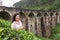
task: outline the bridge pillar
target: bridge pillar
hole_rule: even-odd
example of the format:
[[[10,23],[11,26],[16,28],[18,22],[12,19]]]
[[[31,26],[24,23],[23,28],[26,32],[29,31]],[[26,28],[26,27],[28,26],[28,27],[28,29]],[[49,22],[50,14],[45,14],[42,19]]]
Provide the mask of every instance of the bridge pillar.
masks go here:
[[[47,38],[50,37],[51,29],[50,27],[48,18],[49,18],[47,14],[45,17],[45,35]]]
[[[37,34],[40,38],[42,35],[41,24],[41,16],[39,17],[37,17]]]
[[[29,12],[27,11],[25,12],[24,12],[26,17],[25,26],[26,31],[29,31],[29,24],[28,26],[29,22],[29,16],[28,18]]]
[[[59,24],[60,22],[60,11],[59,13]]]
[[[28,22],[29,28],[28,27],[29,32],[33,33],[34,35],[35,33],[35,20],[33,16],[32,18],[28,18]]]
[[[28,21],[29,29],[28,27],[29,32],[33,33],[34,35],[35,33],[35,17],[33,16],[35,16],[33,12],[30,12],[28,19]]]
[[[60,23],[60,12],[58,12],[58,23]]]
[[[55,24],[54,21],[55,23],[55,18],[53,13],[50,13],[50,24],[52,28]]]
[[[59,13],[56,13],[56,18],[57,22],[55,23],[59,23]]]
[[[42,36],[45,37],[45,32],[46,34],[45,27],[45,18],[44,13],[42,13],[41,22],[41,28]]]
[[[26,18],[25,25],[26,23],[25,28],[27,32],[29,27],[28,24],[28,18]]]

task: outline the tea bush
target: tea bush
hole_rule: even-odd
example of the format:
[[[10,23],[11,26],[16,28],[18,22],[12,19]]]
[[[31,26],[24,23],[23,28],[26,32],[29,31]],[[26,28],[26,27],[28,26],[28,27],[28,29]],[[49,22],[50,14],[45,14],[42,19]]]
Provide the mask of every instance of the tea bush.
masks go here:
[[[11,22],[3,20],[0,19],[0,40],[42,40],[38,38],[31,33],[24,30],[17,30],[19,31],[13,30],[10,28]]]
[[[26,31],[22,30],[16,31],[17,30],[12,30],[8,28],[4,28],[0,30],[0,32],[1,36],[0,34],[1,39],[6,40],[33,40],[34,38],[32,34]]]
[[[11,22],[0,19],[0,40],[60,40],[60,24],[57,24],[52,30],[50,38],[46,38],[40,37],[41,38],[37,37],[31,33],[27,31],[23,30],[17,30],[19,31],[13,30],[11,30],[10,26],[11,28]]]
[[[0,19],[0,27],[10,27],[11,22]]]
[[[58,25],[57,23],[54,29],[53,27],[51,34],[50,39],[55,40],[60,40],[60,22]]]

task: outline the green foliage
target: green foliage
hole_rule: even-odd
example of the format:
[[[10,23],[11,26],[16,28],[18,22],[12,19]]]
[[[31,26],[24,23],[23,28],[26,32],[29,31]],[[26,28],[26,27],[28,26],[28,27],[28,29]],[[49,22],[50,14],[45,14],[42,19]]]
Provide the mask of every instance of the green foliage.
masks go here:
[[[7,27],[5,28],[10,27],[11,22],[2,20],[0,18],[0,27]]]
[[[56,28],[51,29],[53,30],[51,33],[51,37],[49,37],[53,40],[60,40],[60,24],[58,24],[54,27]]]
[[[12,30],[8,28],[4,28],[4,30],[0,32],[1,36],[2,39],[5,40],[33,40],[34,38],[32,34],[26,31],[22,30],[16,31],[17,30]]]
[[[37,37],[31,33],[27,31],[23,30],[20,30],[16,31],[18,30],[13,30],[10,28],[11,22],[3,20],[0,19],[0,40],[60,40],[60,24],[57,24],[52,30],[50,38],[46,38],[40,37],[41,38]]]
[[[12,30],[10,27],[11,22],[2,20],[0,18],[0,40],[41,40],[35,36],[31,33],[24,30],[17,30],[19,31],[15,30]]]

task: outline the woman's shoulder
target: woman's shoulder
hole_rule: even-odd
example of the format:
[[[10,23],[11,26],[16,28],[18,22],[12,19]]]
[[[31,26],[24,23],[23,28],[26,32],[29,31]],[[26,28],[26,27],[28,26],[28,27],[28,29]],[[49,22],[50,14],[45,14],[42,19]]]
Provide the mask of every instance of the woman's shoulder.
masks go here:
[[[14,25],[16,23],[14,22],[13,21],[11,25]]]

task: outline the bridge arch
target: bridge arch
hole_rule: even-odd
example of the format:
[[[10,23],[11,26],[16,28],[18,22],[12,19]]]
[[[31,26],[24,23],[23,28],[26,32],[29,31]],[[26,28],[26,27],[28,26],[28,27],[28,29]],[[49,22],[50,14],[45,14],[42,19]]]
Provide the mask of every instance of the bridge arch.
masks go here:
[[[21,18],[25,18],[26,17],[24,13],[23,12],[19,12]]]
[[[0,12],[3,11],[7,12],[12,18],[12,14],[9,10],[3,9],[1,10],[0,11]]]
[[[49,14],[45,13],[44,16],[47,16]]]
[[[41,13],[38,13],[37,16],[38,17],[42,16]]]
[[[33,12],[29,12],[31,13],[27,16],[31,17],[35,17],[34,16]]]
[[[56,14],[57,15],[59,15],[58,11]]]
[[[11,18],[10,14],[8,12],[4,11],[0,11],[0,18],[7,20],[10,20]]]
[[[53,16],[53,13],[51,11],[50,16]]]

